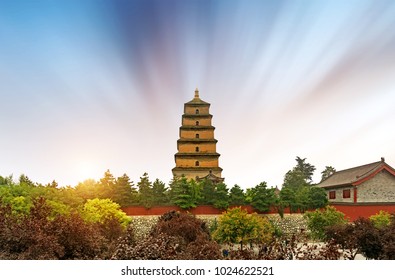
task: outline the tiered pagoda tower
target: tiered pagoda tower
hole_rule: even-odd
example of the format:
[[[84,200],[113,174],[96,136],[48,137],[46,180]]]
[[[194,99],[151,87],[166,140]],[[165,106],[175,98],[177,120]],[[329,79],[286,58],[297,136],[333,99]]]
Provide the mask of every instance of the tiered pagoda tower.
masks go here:
[[[184,113],[182,116],[182,125],[180,128],[180,137],[177,143],[177,147],[178,151],[175,155],[175,159],[176,167],[172,169],[173,176],[179,177],[184,176],[189,179],[202,180],[206,178],[216,182],[221,182],[224,180],[221,176],[222,168],[219,167],[218,161],[220,154],[216,152],[216,145],[217,141],[214,137],[214,133],[215,127],[211,125],[212,117],[209,111],[210,104],[200,99],[198,89],[196,89],[194,97],[192,100],[184,104]]]

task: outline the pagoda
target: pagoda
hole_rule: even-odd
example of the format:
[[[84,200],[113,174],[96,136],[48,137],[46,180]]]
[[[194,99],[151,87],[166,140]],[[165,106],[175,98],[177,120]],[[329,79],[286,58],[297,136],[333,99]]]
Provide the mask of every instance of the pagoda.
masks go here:
[[[209,112],[210,104],[199,98],[199,89],[196,89],[194,97],[192,100],[184,104],[184,113],[182,116],[182,123],[179,134],[179,139],[177,142],[177,148],[178,152],[175,155],[175,159],[176,167],[172,169],[173,176],[178,177],[184,176],[189,179],[200,181],[204,179],[208,179],[216,183],[221,182],[224,180],[221,176],[222,168],[219,167],[218,161],[220,154],[216,152],[216,145],[217,141],[214,137],[214,133],[215,127],[211,125],[212,116]]]

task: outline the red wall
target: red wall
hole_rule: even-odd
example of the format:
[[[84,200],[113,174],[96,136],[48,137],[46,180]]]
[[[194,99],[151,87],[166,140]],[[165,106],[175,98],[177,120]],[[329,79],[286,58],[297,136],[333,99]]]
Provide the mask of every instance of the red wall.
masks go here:
[[[183,210],[176,206],[158,206],[147,209],[142,206],[133,206],[123,207],[122,209],[127,215],[132,216],[157,215],[161,215],[172,210],[183,212],[188,212],[195,215],[217,215],[221,214],[225,210],[220,210],[208,205],[203,205],[187,210]],[[334,204],[336,203],[330,205],[333,206],[339,211],[343,212],[347,218],[348,218],[352,221],[356,220],[359,217],[363,217],[367,218],[378,213],[381,210],[391,213],[395,213],[395,203],[389,204],[368,204],[370,205],[362,204]],[[251,205],[245,205],[243,206],[232,206],[229,208],[236,207],[240,207],[243,209],[247,210],[248,213],[252,213],[256,212]],[[277,214],[277,210],[272,208],[269,214]],[[284,213],[288,214],[290,209],[285,209]]]
[[[122,209],[127,215],[131,216],[154,215],[161,215],[169,211],[175,210],[182,212],[187,212],[191,213],[195,215],[218,215],[225,211],[221,210],[208,205],[203,205],[187,210],[183,210],[176,206],[157,206],[147,209],[142,206],[133,206],[123,207]],[[238,206],[246,210],[249,213],[257,212],[250,206],[247,205],[243,206]],[[232,206],[229,208],[235,207],[239,207],[237,206]]]
[[[351,205],[353,204],[348,205],[344,204],[336,204],[334,203],[330,205],[333,206],[339,211],[344,213],[346,217],[347,217],[352,221],[356,220],[357,218],[362,217],[367,218],[378,213],[379,213],[380,210],[385,211],[389,213],[395,213],[395,203],[391,204],[359,204]]]

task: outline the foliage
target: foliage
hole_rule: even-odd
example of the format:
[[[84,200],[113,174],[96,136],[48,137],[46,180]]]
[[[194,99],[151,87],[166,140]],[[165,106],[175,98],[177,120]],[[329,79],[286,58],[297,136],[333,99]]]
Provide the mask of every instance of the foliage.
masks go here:
[[[153,198],[152,200],[153,195],[152,184],[149,180],[149,175],[145,172],[141,178],[140,176],[140,180],[137,184],[139,193],[139,198],[140,204],[147,208],[151,208],[153,205]]]
[[[273,188],[267,188],[267,186],[266,182],[263,182],[253,188],[251,194],[251,204],[254,208],[255,209],[261,212],[267,212],[269,211],[271,206],[274,206],[277,202],[277,197],[275,193],[275,189]]]
[[[188,209],[196,207],[200,196],[200,190],[198,184],[193,180],[188,181],[185,177],[181,177],[181,178],[174,181],[172,185],[172,202],[178,206],[182,209]]]
[[[313,238],[320,240],[324,240],[326,237],[326,229],[331,226],[342,224],[346,224],[347,220],[342,212],[337,211],[335,207],[329,206],[322,210],[318,209],[312,212],[307,212],[303,215],[307,220],[307,225],[310,231]]]
[[[10,206],[4,205],[0,206],[0,252],[2,252],[2,258],[13,259],[91,259],[100,256],[102,246],[101,241],[102,239],[95,225],[85,224],[83,220],[76,214],[58,216],[54,219],[48,219],[51,213],[51,209],[43,198],[34,199],[29,215],[13,215]]]
[[[214,205],[214,204],[216,200],[215,193],[216,187],[212,180],[206,179],[204,179],[204,180],[200,182],[200,195],[199,204],[202,205]]]
[[[254,214],[250,214],[238,207],[225,211],[219,219],[217,228],[213,234],[213,238],[219,242],[224,243],[240,244],[243,250],[243,244],[250,243],[262,243],[269,242],[271,239],[274,231],[273,227],[269,221]]]
[[[220,209],[224,209],[228,208],[229,204],[229,198],[228,189],[225,183],[220,183],[215,186],[214,204],[213,202],[214,207]]]
[[[171,211],[161,216],[156,224],[152,229],[150,234],[145,239],[135,244],[133,238],[129,238],[128,245],[122,241],[118,246],[115,254],[113,255],[113,259],[136,259],[151,260],[155,259],[170,260],[174,259],[183,260],[193,259],[197,260],[210,259],[220,259],[220,248],[217,243],[211,240],[208,228],[204,222],[190,215]]]
[[[308,189],[308,201],[307,205],[308,209],[311,209],[322,208],[326,206],[327,206],[328,202],[327,194],[323,188],[315,187],[313,186]]]
[[[169,201],[167,194],[167,188],[163,182],[158,179],[157,179],[153,182],[152,187],[152,196],[153,196],[152,200],[154,205],[164,205],[168,203]]]
[[[382,228],[386,226],[389,226],[391,222],[391,216],[388,212],[380,210],[379,213],[376,214],[369,217],[369,218],[373,224],[376,228]]]
[[[229,195],[229,204],[232,205],[244,205],[245,203],[245,194],[243,190],[244,189],[241,189],[239,185],[235,184],[230,190]]]
[[[312,165],[306,162],[306,158],[303,159],[297,156],[296,159],[297,163],[296,165],[293,169],[288,171],[285,175],[284,180],[283,187],[295,188],[296,189],[311,185],[312,181],[312,177],[316,168]]]
[[[330,166],[325,166],[325,168],[321,173],[321,182],[325,180],[330,177],[330,176],[336,172],[336,169],[334,167]]]
[[[135,187],[134,189],[134,185],[127,174],[124,174],[116,179],[115,188],[114,190],[115,192],[112,196],[114,202],[118,203],[121,206],[127,206],[133,203],[137,202],[137,191]]]
[[[114,219],[120,223],[125,229],[130,222],[131,222],[131,218],[129,217],[121,210],[119,205],[113,202],[109,199],[100,199],[97,198],[93,199],[89,199],[83,206],[80,212],[83,219],[87,222],[92,223],[96,223],[105,224]]]

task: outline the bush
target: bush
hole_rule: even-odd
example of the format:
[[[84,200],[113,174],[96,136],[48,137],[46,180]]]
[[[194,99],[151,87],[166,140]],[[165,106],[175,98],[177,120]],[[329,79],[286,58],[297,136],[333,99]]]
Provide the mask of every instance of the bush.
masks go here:
[[[164,260],[179,259],[185,260],[192,259],[198,260],[211,259],[216,259],[220,258],[220,248],[218,244],[211,240],[208,228],[204,222],[191,215],[172,211],[161,216],[156,224],[152,229],[149,235],[140,242],[135,243],[132,238],[120,240],[115,253],[112,259],[140,259],[144,260],[153,259],[160,259]]]
[[[326,206],[323,210],[318,209],[312,212],[307,212],[303,215],[307,220],[307,226],[310,231],[313,238],[320,240],[325,240],[326,236],[326,229],[331,226],[345,224],[347,220],[342,212],[337,211],[334,207],[330,206]]]
[[[270,241],[274,233],[274,229],[271,223],[265,218],[260,217],[255,214],[248,214],[247,211],[243,210],[239,207],[228,210],[219,219],[217,228],[213,234],[213,238],[219,242],[224,243],[241,244],[241,250],[243,250],[243,244],[262,243],[266,243]]]
[[[388,212],[380,210],[379,213],[376,214],[369,217],[373,224],[376,228],[382,228],[386,226],[389,226],[391,222],[391,216]]]

